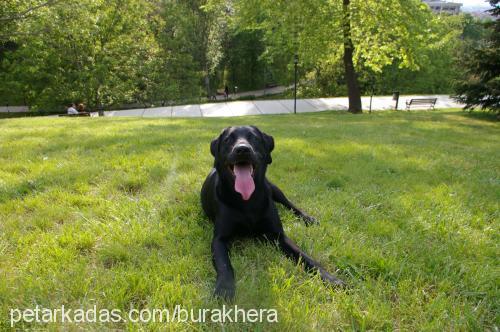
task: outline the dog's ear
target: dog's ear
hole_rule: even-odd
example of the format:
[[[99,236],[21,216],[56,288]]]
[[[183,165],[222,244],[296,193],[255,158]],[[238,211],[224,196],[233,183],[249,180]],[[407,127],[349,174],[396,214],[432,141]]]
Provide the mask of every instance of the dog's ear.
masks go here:
[[[210,149],[213,156],[216,157],[217,154],[219,149],[219,144],[222,139],[223,136],[228,129],[230,127],[226,128],[225,128],[216,139],[212,140]]]
[[[218,147],[220,139],[220,135],[219,137],[213,140],[212,140],[210,148],[211,153],[215,158],[218,150]]]
[[[264,133],[262,133],[266,148],[267,148],[267,152],[266,161],[269,165],[270,164],[272,163],[271,151],[272,152],[274,148],[274,138],[271,136]]]

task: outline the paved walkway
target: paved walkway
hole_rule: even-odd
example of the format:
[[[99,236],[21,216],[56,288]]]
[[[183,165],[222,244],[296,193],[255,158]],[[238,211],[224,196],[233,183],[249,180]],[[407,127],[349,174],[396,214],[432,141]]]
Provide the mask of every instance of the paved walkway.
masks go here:
[[[105,116],[154,117],[223,117],[253,115],[278,114],[282,114],[293,113],[294,103],[294,99],[285,99],[281,100],[231,101],[225,102],[163,107],[117,111],[111,111],[105,112]],[[297,99],[297,113],[319,112],[330,110],[348,110],[348,97],[341,97],[339,98],[331,98]],[[405,110],[405,101],[414,98],[438,98],[435,108],[459,108],[464,106],[445,95],[430,95],[426,96],[401,96],[399,102],[398,110]],[[375,96],[372,102],[372,110],[385,110],[394,109],[395,103],[390,96]],[[362,97],[362,104],[365,111],[369,109],[370,101],[370,97]],[[419,107],[424,110],[427,107]]]
[[[292,89],[293,85],[288,87],[282,86],[278,86],[262,89],[250,91],[231,93],[229,94],[230,99],[237,99],[241,97],[245,97],[252,96],[257,97],[274,95],[279,94],[284,92],[288,89]],[[216,95],[216,99],[221,101],[225,99],[224,95]]]

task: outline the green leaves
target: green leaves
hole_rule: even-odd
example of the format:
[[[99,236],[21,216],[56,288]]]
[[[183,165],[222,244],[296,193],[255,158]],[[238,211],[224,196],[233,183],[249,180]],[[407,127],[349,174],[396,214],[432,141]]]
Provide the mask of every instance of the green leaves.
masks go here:
[[[415,93],[448,92],[457,72],[453,58],[462,45],[461,37],[479,39],[485,33],[464,16],[434,16],[421,0],[349,0],[348,22],[343,9],[343,0],[184,0],[74,0],[60,1],[34,0],[30,1],[4,0],[0,4],[0,29],[0,104],[28,104],[37,109],[62,109],[63,104],[82,101],[92,108],[136,104],[146,106],[196,100],[226,85],[239,87],[239,91],[263,88],[266,83],[280,83],[286,85],[293,81],[293,58],[296,53],[299,58],[300,91],[307,95],[345,95],[346,74],[343,62],[344,48],[353,49],[353,66],[360,79],[360,89],[365,91],[375,83],[378,91],[386,93],[394,89]],[[345,42],[343,21],[349,23],[352,46]]]
[[[0,104],[11,103],[26,103],[37,109],[62,109],[64,104],[71,102],[83,102],[92,108],[105,107],[127,103],[140,102],[147,105],[186,98],[198,97],[200,93],[200,70],[204,67],[208,43],[200,52],[199,45],[204,43],[208,34],[206,14],[200,7],[201,2],[195,1],[189,2],[141,0],[71,0],[56,3],[37,10],[37,14],[19,23],[17,36],[11,37],[19,48],[14,52],[6,52],[1,64],[0,79],[7,83],[0,88]],[[19,3],[10,2],[17,12],[22,10]],[[213,67],[217,66],[217,58],[221,55],[214,55]],[[11,100],[13,95],[22,97]]]
[[[258,6],[252,1],[236,1],[237,14],[241,17],[238,23],[249,29],[264,29],[268,49],[266,54],[271,57],[274,55],[281,56],[298,52],[303,66],[310,68],[328,59],[338,59],[340,55],[338,49],[343,42],[341,23],[343,19],[342,8],[342,1],[321,1],[317,0],[301,1],[260,1]],[[431,21],[430,11],[418,0],[404,1],[386,0],[378,1],[352,0],[350,6],[352,34],[355,51],[355,63],[359,66],[368,68],[379,73],[384,66],[391,64],[398,59],[403,67],[418,68],[419,52],[428,41],[428,28]]]
[[[483,25],[475,24],[469,20],[466,22],[469,29],[464,30],[468,33],[463,36],[473,40],[467,46],[460,58],[460,63],[465,69],[465,71],[456,84],[455,91],[457,95],[457,99],[465,104],[467,109],[473,109],[477,107],[495,112],[496,114],[500,114],[500,67],[499,63],[500,53],[500,21],[497,19],[500,14],[499,0],[493,0],[489,2],[495,7],[490,12],[495,16],[496,20]]]

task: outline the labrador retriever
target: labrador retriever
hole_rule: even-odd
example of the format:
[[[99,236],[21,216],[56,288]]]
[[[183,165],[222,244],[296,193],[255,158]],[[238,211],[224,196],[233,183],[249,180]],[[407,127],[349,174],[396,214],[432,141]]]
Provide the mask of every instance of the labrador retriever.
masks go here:
[[[305,213],[290,202],[279,188],[266,179],[266,168],[272,162],[271,153],[274,148],[274,138],[262,132],[256,126],[243,126],[241,127],[229,127],[223,130],[219,137],[213,140],[210,147],[211,153],[214,157],[214,167],[206,178],[201,190],[201,201],[204,212],[214,223],[214,234],[211,246],[213,264],[217,275],[214,296],[230,300],[234,298],[235,292],[235,278],[229,255],[229,245],[232,239],[238,236],[249,236],[258,237],[277,244],[285,255],[297,262],[302,262],[308,271],[317,271],[326,283],[336,286],[345,285],[340,279],[329,273],[285,235],[275,202],[279,203],[292,211],[308,225],[315,222],[315,219]]]

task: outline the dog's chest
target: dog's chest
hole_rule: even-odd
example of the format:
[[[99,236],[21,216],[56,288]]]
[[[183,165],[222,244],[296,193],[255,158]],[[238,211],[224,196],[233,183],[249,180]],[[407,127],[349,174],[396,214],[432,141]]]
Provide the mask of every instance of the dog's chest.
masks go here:
[[[244,211],[239,211],[233,214],[233,218],[231,218],[231,222],[234,230],[240,235],[256,235],[261,234],[265,231],[266,217],[266,211],[259,211],[253,210],[251,214]]]

